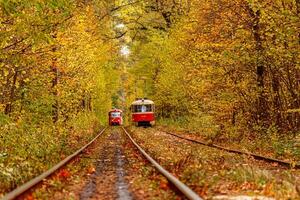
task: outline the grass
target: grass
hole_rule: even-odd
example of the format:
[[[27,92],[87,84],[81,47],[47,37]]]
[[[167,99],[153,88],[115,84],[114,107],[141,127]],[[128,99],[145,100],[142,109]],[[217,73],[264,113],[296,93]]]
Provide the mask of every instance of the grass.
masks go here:
[[[9,120],[1,121],[2,125],[0,129],[0,197],[5,193],[20,185],[46,170],[64,158],[91,138],[94,134],[94,129],[99,128],[99,123],[95,117],[91,114],[80,114],[74,119],[70,121],[65,125],[59,123],[55,124],[48,120],[36,122],[21,119],[16,122],[10,122]]]
[[[267,170],[264,170],[254,166],[253,167],[251,166],[245,165],[247,166],[242,166],[236,169],[233,169],[227,174],[228,178],[239,183],[245,183],[245,182],[249,183],[253,183],[259,187],[259,188],[263,187],[266,183],[271,182],[274,178],[272,174]]]

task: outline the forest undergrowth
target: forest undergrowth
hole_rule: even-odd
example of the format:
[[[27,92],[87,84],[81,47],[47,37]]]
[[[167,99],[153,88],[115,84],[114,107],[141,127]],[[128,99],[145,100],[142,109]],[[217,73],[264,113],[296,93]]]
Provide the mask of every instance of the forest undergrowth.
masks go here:
[[[9,191],[47,170],[66,157],[74,152],[89,141],[100,129],[100,123],[96,116],[89,113],[85,113],[77,116],[75,119],[67,123],[59,124],[53,124],[52,121],[43,121],[33,122],[29,120],[19,121],[16,123],[2,123],[0,130],[0,183],[0,196]]]
[[[280,132],[276,127],[272,126],[268,128],[263,128],[258,126],[246,129],[245,127],[233,126],[223,127],[218,125],[214,122],[212,117],[207,116],[203,117],[196,117],[198,118],[193,117],[187,118],[186,117],[177,119],[162,119],[158,120],[158,126],[165,130],[173,131],[179,133],[185,134],[188,136],[193,136],[209,143],[221,144],[222,146],[246,151],[246,152],[255,153],[288,161],[294,163],[300,163],[300,132]]]

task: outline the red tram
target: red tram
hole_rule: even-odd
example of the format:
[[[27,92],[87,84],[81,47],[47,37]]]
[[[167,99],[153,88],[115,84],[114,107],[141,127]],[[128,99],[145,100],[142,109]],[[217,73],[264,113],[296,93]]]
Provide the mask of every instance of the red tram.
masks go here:
[[[122,110],[118,109],[113,109],[108,113],[109,115],[109,125],[112,126],[122,125],[123,124],[122,113],[123,113]]]
[[[154,102],[148,99],[144,98],[138,98],[131,104],[132,122],[134,122],[136,126],[153,126],[155,123],[155,117],[154,113],[155,107]]]

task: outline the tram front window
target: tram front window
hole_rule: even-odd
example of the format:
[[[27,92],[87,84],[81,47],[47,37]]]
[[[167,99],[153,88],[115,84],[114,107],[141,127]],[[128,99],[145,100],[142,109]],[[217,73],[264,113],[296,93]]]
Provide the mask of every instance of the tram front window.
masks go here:
[[[121,113],[120,115],[120,112],[112,112],[111,115],[111,117],[120,117]]]
[[[151,105],[136,105],[132,106],[132,111],[135,112],[151,112],[152,110],[152,109]]]

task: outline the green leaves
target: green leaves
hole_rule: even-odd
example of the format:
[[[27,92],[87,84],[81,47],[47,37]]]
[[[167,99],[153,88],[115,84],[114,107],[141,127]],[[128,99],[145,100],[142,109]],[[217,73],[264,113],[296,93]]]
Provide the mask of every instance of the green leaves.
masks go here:
[[[23,5],[21,0],[20,1],[16,0],[15,1],[9,0],[1,0],[0,3],[0,4],[3,9],[5,13],[5,14],[9,15],[11,14],[15,14],[19,11],[18,10],[17,8]]]

